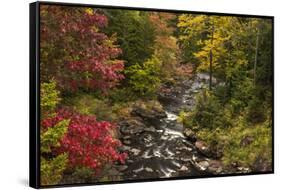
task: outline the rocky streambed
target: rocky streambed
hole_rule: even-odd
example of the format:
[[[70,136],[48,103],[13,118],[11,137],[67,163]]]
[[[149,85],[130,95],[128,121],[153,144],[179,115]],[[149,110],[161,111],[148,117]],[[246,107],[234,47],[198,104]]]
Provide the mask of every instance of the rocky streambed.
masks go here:
[[[182,109],[189,110],[194,109],[195,103],[195,95],[208,86],[208,75],[204,74],[198,74],[191,79],[181,81],[178,85],[171,86],[159,94],[159,99],[164,109],[158,110],[152,107],[149,111],[139,107],[135,107],[132,111],[132,118],[123,121],[119,123],[120,127],[121,140],[123,145],[120,151],[129,153],[125,164],[117,167],[118,172],[115,174],[122,175],[123,179],[127,180],[142,179],[163,178],[187,176],[199,176],[223,173],[223,166],[221,162],[215,159],[210,156],[210,151],[208,147],[204,142],[197,140],[193,132],[184,128],[182,124],[177,121],[177,116]]]

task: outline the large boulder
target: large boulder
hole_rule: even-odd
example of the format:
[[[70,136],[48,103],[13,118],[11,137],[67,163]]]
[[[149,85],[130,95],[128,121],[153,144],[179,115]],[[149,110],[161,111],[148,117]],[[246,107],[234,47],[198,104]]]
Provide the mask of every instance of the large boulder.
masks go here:
[[[263,158],[259,158],[261,157],[257,158],[252,167],[252,169],[253,171],[264,172],[272,171],[272,163],[270,161]]]
[[[218,160],[214,160],[198,158],[193,158],[191,162],[196,169],[200,171],[205,171],[211,174],[219,174],[223,172],[223,165],[222,161]]]
[[[192,142],[196,142],[197,139],[196,138],[195,132],[188,128],[187,128],[185,129],[184,129],[183,133],[187,139],[188,140]]]
[[[210,158],[219,159],[223,156],[223,147],[218,145],[215,146],[211,146],[204,142],[205,141],[197,140],[195,143],[195,147],[197,148],[198,152],[199,152],[203,155]]]
[[[140,117],[144,120],[147,121],[157,121],[160,119],[167,117],[166,113],[163,109],[160,103],[156,101],[148,101],[150,102],[146,102],[136,103],[134,107],[133,106],[132,115],[134,115]]]
[[[202,171],[206,171],[209,166],[209,164],[208,160],[201,160],[203,161],[195,162],[195,165],[194,165],[198,170]]]
[[[158,100],[165,104],[168,104],[173,102],[176,101],[176,95],[175,97],[173,93],[170,92],[172,91],[166,90],[166,91],[162,91],[158,92]]]
[[[198,140],[195,142],[195,146],[200,153],[208,157],[212,156],[211,155],[211,151],[210,148],[204,141]]]
[[[251,136],[247,136],[243,138],[240,142],[240,146],[244,147],[251,144],[254,140],[255,139]]]
[[[217,160],[210,160],[209,163],[209,165],[207,169],[208,172],[214,174],[220,174],[223,170],[223,163],[221,161]]]
[[[119,123],[120,128],[120,132],[125,135],[130,135],[137,134],[143,132],[146,126],[143,124],[139,118],[129,118],[131,119],[124,120],[120,122]]]
[[[127,165],[117,165],[119,166],[115,166],[117,170],[121,172],[125,171],[128,167]]]

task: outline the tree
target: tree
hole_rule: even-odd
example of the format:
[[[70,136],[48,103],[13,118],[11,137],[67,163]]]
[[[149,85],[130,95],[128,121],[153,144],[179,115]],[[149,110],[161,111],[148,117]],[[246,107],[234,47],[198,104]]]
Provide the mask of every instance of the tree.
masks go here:
[[[257,30],[256,41],[255,55],[254,70],[254,80],[253,78],[254,82],[254,86],[255,85],[256,79],[256,70],[258,58],[258,54],[259,40],[259,29],[257,29],[258,31]]]
[[[161,78],[164,79],[169,78],[174,75],[175,66],[178,62],[178,58],[179,50],[177,42],[177,40],[174,35],[174,31],[177,30],[175,26],[171,25],[171,22],[176,19],[176,18],[175,14],[169,13],[154,12],[149,15],[150,21],[153,25],[155,27],[155,31],[157,34],[155,41],[154,48],[154,56],[155,56],[159,59],[161,63],[160,67],[161,73]]]
[[[120,54],[121,50],[115,43],[116,40],[114,36],[109,37],[101,31],[101,30],[107,26],[107,17],[103,15],[97,10],[89,8],[83,8],[60,6],[54,6],[42,5],[40,11],[40,39],[41,81],[47,81],[53,78],[57,81],[59,88],[65,90],[92,89],[104,91],[116,85],[119,80],[123,79],[123,75],[120,73],[123,69],[123,61],[116,59]]]
[[[129,78],[130,78],[129,83],[133,90],[134,91],[139,94],[143,96],[152,95],[154,95],[160,86],[161,79],[160,78],[160,67],[161,63],[159,59],[155,56],[153,57],[142,64],[136,64],[131,66],[125,71]]]
[[[178,25],[181,29],[181,33],[180,40],[184,43],[191,43],[187,41],[189,41],[191,38],[196,47],[194,52],[191,48],[191,51],[193,54],[193,59],[196,58],[199,63],[198,69],[203,71],[209,69],[209,89],[212,90],[212,79],[214,71],[219,65],[221,61],[222,56],[226,53],[225,43],[229,38],[228,34],[225,30],[224,27],[229,24],[232,18],[226,17],[216,16],[194,15],[184,15],[179,16],[179,21]],[[186,47],[192,46],[194,44],[191,44]],[[188,48],[186,51],[190,51]]]
[[[154,44],[156,36],[155,29],[149,18],[149,13],[145,12],[138,11],[124,10],[106,10],[105,13],[109,19],[109,26],[105,30],[108,35],[116,34],[118,43],[122,49],[124,53],[120,56],[125,62],[125,66],[128,67],[136,63],[141,64],[149,58],[151,57],[154,52]]]
[[[202,15],[182,14],[178,16],[178,21],[177,25],[178,29],[178,41],[182,56],[181,58],[183,63],[191,63],[197,66],[198,66],[199,62],[197,58],[194,55],[194,53],[200,50],[203,46],[201,42],[202,40],[206,38],[206,32],[205,27],[206,29],[206,24],[205,19],[206,21],[206,16]]]

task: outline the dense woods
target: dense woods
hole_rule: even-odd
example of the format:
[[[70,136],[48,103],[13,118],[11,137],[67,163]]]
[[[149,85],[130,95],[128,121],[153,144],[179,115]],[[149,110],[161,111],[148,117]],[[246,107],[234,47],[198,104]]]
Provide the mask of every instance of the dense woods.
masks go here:
[[[168,177],[228,174],[272,171],[272,90],[273,86],[272,21],[268,18],[252,18],[233,16],[224,16],[143,11],[40,5],[40,84],[41,126],[40,130],[41,154],[41,185],[48,185]]]

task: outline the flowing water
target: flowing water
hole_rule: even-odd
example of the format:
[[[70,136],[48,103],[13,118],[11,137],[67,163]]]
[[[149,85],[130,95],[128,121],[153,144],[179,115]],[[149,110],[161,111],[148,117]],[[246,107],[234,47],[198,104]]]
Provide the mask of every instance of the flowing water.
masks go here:
[[[170,93],[166,95],[166,100],[162,101],[161,102],[165,110],[167,117],[163,119],[159,119],[159,122],[154,123],[147,127],[142,133],[129,136],[130,144],[124,146],[124,150],[129,153],[129,158],[126,162],[126,168],[123,172],[123,176],[125,180],[136,179],[145,179],[162,178],[186,176],[195,176],[208,174],[204,165],[198,165],[197,160],[209,160],[199,153],[198,153],[193,143],[187,140],[183,133],[183,125],[177,122],[177,116],[182,109],[189,110],[194,109],[195,103],[195,95],[204,88],[207,88],[208,82],[208,75],[204,74],[198,74],[192,79],[182,81],[181,85],[174,87]]]

